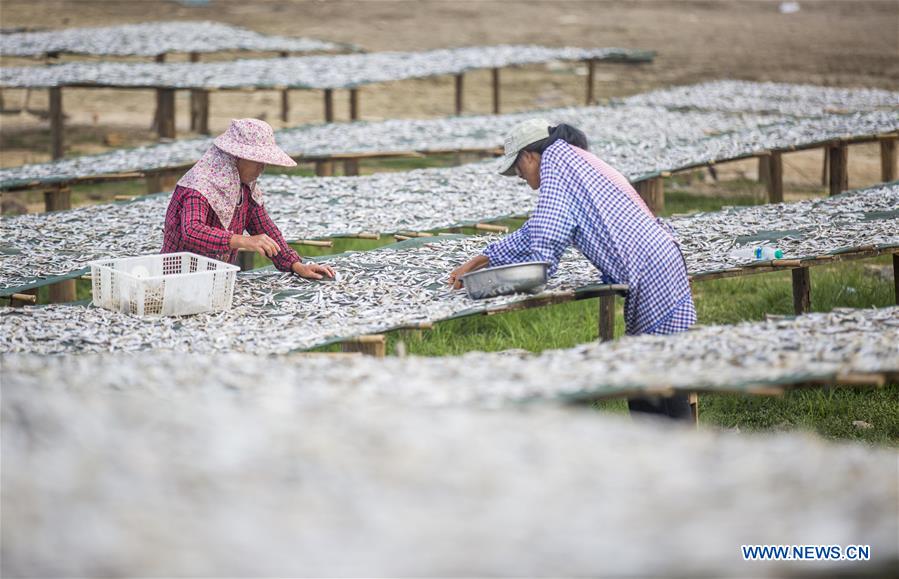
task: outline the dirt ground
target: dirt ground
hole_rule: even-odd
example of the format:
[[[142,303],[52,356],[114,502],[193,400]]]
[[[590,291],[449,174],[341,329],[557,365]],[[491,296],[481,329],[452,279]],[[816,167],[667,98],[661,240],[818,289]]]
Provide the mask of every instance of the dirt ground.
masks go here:
[[[206,7],[168,0],[118,1],[110,0],[0,0],[1,27],[49,28],[133,23],[151,20],[217,20],[267,33],[314,37],[357,44],[367,50],[416,50],[458,46],[509,43],[585,46],[617,46],[655,50],[658,54],[654,64],[635,66],[605,64],[597,69],[596,92],[598,100],[674,85],[729,78],[899,90],[899,0],[801,1],[798,14],[781,14],[778,1],[566,1],[532,2],[488,0],[404,1],[340,1],[211,0]],[[67,154],[83,154],[153,141],[149,127],[155,101],[151,91],[69,90],[65,92]],[[539,65],[504,71],[502,79],[503,112],[582,104],[585,96],[585,68],[577,65]],[[369,86],[361,90],[361,110],[364,120],[443,116],[453,113],[453,81],[448,77]],[[250,116],[264,118],[277,127],[320,121],[323,107],[320,91],[292,91],[290,121],[280,122],[280,94],[271,90],[254,93],[222,93],[212,95],[210,124],[214,133],[225,128],[230,118]],[[0,167],[47,160],[48,138],[47,121],[39,114],[25,112],[0,115]],[[489,113],[492,98],[488,71],[466,74],[465,105],[466,113]],[[850,174],[855,185],[877,180],[876,147],[852,148]],[[46,110],[46,91],[5,90],[3,96],[5,109]],[[820,177],[820,155],[797,155],[794,166],[813,181]],[[188,96],[182,93],[177,99],[179,137],[188,135]],[[337,120],[347,119],[347,95],[336,91]],[[3,65],[41,62],[0,57]],[[791,180],[791,168],[785,167],[785,180]]]

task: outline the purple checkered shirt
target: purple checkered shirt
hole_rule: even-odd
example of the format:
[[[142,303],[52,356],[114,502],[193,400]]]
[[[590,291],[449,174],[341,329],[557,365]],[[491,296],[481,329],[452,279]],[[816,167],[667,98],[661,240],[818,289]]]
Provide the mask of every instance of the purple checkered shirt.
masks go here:
[[[492,266],[531,261],[550,261],[550,275],[554,274],[561,256],[569,245],[573,245],[602,273],[602,282],[628,284],[630,288],[625,304],[625,321],[627,334],[672,333],[686,330],[697,320],[685,265],[680,250],[667,225],[655,218],[623,175],[591,154],[560,140],[545,149],[540,162],[540,192],[535,210],[522,228],[487,247],[484,253]]]
[[[188,251],[230,263],[236,263],[237,250],[229,247],[231,235],[241,235],[245,230],[252,235],[266,234],[279,246],[279,253],[271,259],[278,270],[290,272],[294,263],[302,260],[294,249],[287,245],[280,231],[268,215],[264,207],[254,201],[248,187],[241,184],[241,201],[236,207],[229,227],[225,229],[206,199],[202,194],[193,189],[177,186],[170,201],[165,218],[163,247],[161,253]]]

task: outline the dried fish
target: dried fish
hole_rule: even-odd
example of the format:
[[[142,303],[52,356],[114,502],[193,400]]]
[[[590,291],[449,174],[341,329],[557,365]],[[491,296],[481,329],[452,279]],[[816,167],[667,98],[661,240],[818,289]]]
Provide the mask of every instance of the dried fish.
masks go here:
[[[465,393],[488,382],[418,371],[436,360],[286,359],[232,355],[201,356],[146,353],[138,356],[4,356],[2,413],[4,522],[19,531],[4,538],[4,570],[15,576],[114,575],[422,575],[667,575],[674,569],[689,576],[784,575],[785,566],[741,561],[732,554],[739,544],[792,544],[804,536],[828,544],[868,544],[877,557],[864,565],[886,573],[899,557],[895,450],[861,445],[834,445],[803,435],[741,436],[636,423],[592,411],[534,405],[487,411],[477,408],[392,405],[390,387],[427,396],[431,387],[457,383]],[[509,357],[510,373],[504,377],[560,382],[558,361],[548,368]],[[848,315],[850,330],[868,341],[866,315]],[[818,561],[815,569],[838,574],[845,562]],[[746,326],[743,333],[750,358],[760,343]],[[628,343],[669,342],[667,337],[623,339],[619,355]],[[456,364],[481,364],[481,356],[455,358]],[[714,340],[706,340],[706,354],[720,359]],[[773,342],[781,334],[765,323],[762,328]],[[409,369],[409,374],[386,374],[385,368]],[[778,344],[761,343],[764,351],[779,352]],[[635,354],[638,366],[653,361]],[[316,396],[334,385],[331,397]],[[744,354],[740,345],[724,354]]]
[[[627,105],[660,106],[677,110],[705,110],[760,113],[775,113],[809,117],[836,112],[852,112],[877,109],[894,110],[899,109],[899,93],[869,88],[853,89],[767,82],[763,83],[744,81],[725,80],[686,86],[662,89],[617,100]]]
[[[34,88],[73,85],[178,88],[240,88],[249,86],[263,88],[350,88],[374,83],[461,73],[469,70],[558,61],[600,60],[643,62],[651,61],[655,53],[640,50],[617,48],[555,48],[532,45],[500,45],[468,47],[416,52],[390,52],[338,55],[306,56],[272,59],[246,59],[224,62],[173,63],[76,62],[49,67],[7,67],[0,69],[0,87]]]
[[[280,176],[265,177],[261,184],[268,190],[267,209],[287,239],[305,239],[371,231],[427,230],[498,218],[524,212],[535,204],[536,194],[519,181],[496,175],[494,161],[457,168],[419,170],[406,173],[387,173],[364,177],[318,179]],[[899,217],[894,213],[899,204],[899,184],[894,183],[830,198],[727,210],[668,219],[678,234],[691,274],[702,273],[740,265],[731,254],[739,240],[772,230],[774,242],[790,258],[814,256],[847,248],[871,245],[886,247],[899,245]],[[162,245],[162,224],[169,195],[159,195],[133,203],[91,206],[67,211],[0,218],[0,238],[6,241],[0,248],[0,289],[16,288],[80,270],[95,259],[156,253]]]
[[[884,103],[899,101],[899,93],[873,94],[861,89],[831,98],[829,89],[776,84],[772,90],[795,95],[790,114],[733,113],[724,104],[721,111],[668,110],[662,106],[628,102],[614,106],[565,108],[533,113],[420,120],[398,120],[344,124],[311,125],[277,131],[278,144],[293,156],[318,157],[341,154],[490,149],[501,146],[503,136],[517,123],[537,116],[578,126],[587,133],[594,151],[632,178],[709,161],[721,161],[761,150],[793,147],[849,135],[870,135],[898,129],[895,110],[877,111]],[[182,166],[195,162],[211,144],[212,139],[193,139],[0,170],[0,191],[35,182],[50,183],[114,173],[155,170]],[[857,116],[827,115],[817,119],[802,119],[824,102],[843,102]],[[745,105],[749,111],[764,110],[778,106],[775,97]],[[750,88],[737,83],[729,95],[735,100]],[[687,87],[701,94],[707,85]]]
[[[273,51],[286,51],[295,53],[337,51],[347,49],[346,45],[311,38],[264,35],[245,28],[209,21],[160,21],[145,23],[103,27],[69,28],[59,30],[0,34],[0,52],[7,56],[36,56],[52,53],[84,54],[102,56],[152,56],[173,52],[186,52],[203,53],[240,50],[264,52]]]
[[[50,357],[42,355],[52,326],[60,324],[53,315],[15,312],[6,315],[4,323],[37,315],[45,332],[22,350],[29,355],[9,354],[3,355],[4,378],[46,384],[74,383],[99,388],[115,388],[119,383],[133,383],[132,376],[147,376],[146,382],[156,382],[156,376],[172,376],[176,386],[160,379],[173,389],[234,390],[253,398],[274,391],[312,403],[373,405],[391,403],[438,407],[463,405],[495,408],[523,402],[568,400],[573,397],[612,398],[639,391],[673,388],[686,391],[717,391],[744,392],[760,385],[787,387],[812,381],[835,381],[838,376],[899,373],[899,306],[875,309],[841,309],[784,320],[698,327],[688,332],[666,336],[633,336],[606,343],[590,343],[567,349],[512,355],[479,352],[443,357],[270,358],[228,352],[228,345],[212,354],[185,355],[159,352],[170,345],[153,341],[153,350],[131,355],[108,354]],[[93,347],[101,336],[89,333],[82,336],[84,344],[69,351],[104,351]],[[300,319],[294,306],[286,307],[274,301],[271,306],[284,309],[278,315],[296,323]],[[326,308],[336,295],[323,290],[313,293]],[[258,380],[246,381],[246,376],[278,375],[278,385]],[[191,332],[184,319],[179,332]],[[274,340],[266,345],[273,351],[279,350]],[[197,337],[200,341],[213,342],[211,337]]]

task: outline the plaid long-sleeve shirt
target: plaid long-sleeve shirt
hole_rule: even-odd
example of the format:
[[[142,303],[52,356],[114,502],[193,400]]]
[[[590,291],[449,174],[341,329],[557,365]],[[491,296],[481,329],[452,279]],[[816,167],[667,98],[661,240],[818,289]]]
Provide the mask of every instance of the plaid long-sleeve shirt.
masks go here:
[[[489,245],[484,252],[492,266],[531,261],[551,262],[550,275],[554,273],[566,248],[573,244],[602,274],[603,283],[627,283],[631,288],[624,304],[627,334],[672,333],[685,330],[697,320],[684,262],[677,244],[667,227],[654,217],[624,176],[589,153],[559,140],[545,150],[540,162],[540,192],[535,210],[523,227],[498,242]]]
[[[230,248],[229,244],[232,234],[242,235],[245,230],[252,235],[267,234],[279,247],[280,252],[271,259],[279,271],[291,271],[292,264],[302,260],[295,250],[288,246],[280,231],[268,215],[264,207],[254,201],[248,187],[241,184],[241,200],[237,206],[229,226],[226,230],[204,196],[196,190],[177,186],[170,201],[165,218],[163,247],[161,253],[188,251],[230,263],[236,263],[237,250]]]

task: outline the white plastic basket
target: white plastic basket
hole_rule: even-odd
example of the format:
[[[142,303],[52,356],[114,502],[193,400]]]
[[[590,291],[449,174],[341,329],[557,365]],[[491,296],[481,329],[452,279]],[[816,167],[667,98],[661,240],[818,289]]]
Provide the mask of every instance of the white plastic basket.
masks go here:
[[[236,274],[240,267],[188,252],[181,252],[125,258],[98,260],[90,263],[91,269],[93,305],[135,315],[187,315],[205,312],[230,310],[232,303]]]

